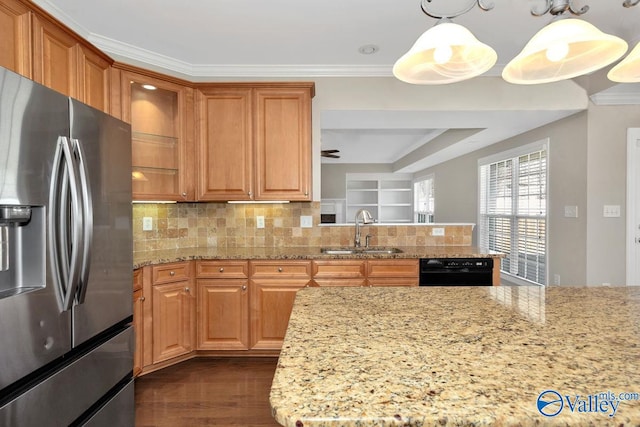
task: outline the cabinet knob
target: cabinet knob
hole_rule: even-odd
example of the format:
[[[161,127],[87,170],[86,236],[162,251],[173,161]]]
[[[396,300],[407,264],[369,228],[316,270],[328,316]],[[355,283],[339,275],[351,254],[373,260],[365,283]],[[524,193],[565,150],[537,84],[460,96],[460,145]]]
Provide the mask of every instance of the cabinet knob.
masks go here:
[[[220,273],[223,273],[224,272],[224,268],[222,267],[220,267],[219,270]]]
[[[185,287],[185,292],[189,293],[190,292],[190,288],[189,287]]]
[[[182,192],[181,194],[183,198],[186,198],[187,194],[186,192]]]
[[[170,276],[175,276],[175,271],[170,271],[169,275],[170,273]]]
[[[145,297],[143,296],[138,299],[142,302],[146,301],[145,300]]]
[[[281,267],[279,267],[278,270],[278,272],[283,272],[283,268]]]
[[[241,289],[244,291],[248,290],[247,289],[247,286],[245,285],[243,285]]]
[[[249,190],[248,195],[250,198],[253,196],[253,193],[250,191]]]
[[[304,196],[308,196],[308,191],[305,191]]]

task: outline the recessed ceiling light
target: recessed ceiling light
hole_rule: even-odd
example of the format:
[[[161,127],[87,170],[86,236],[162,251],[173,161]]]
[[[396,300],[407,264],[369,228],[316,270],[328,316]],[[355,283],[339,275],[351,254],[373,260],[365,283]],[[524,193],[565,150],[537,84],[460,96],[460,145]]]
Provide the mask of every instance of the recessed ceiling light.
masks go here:
[[[145,89],[150,90],[155,90],[157,89],[156,86],[149,84],[144,84],[141,86]]]
[[[379,51],[379,47],[376,45],[371,44],[367,44],[360,47],[358,50],[359,53],[365,55],[370,55],[375,53]]]

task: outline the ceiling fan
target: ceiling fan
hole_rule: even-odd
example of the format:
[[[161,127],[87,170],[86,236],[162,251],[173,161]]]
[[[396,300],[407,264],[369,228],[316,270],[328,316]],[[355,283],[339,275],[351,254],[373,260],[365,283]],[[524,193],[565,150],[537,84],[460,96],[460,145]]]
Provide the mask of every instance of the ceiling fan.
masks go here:
[[[321,155],[322,157],[333,158],[340,158],[340,157],[337,153],[341,152],[340,151],[336,149],[330,149],[328,150],[321,150]]]

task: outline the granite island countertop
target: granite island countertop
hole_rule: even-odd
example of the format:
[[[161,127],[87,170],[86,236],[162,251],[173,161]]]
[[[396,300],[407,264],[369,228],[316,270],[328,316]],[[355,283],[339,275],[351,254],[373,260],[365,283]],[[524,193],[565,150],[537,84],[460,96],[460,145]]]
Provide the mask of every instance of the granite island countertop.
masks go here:
[[[321,247],[274,247],[266,248],[262,247],[256,248],[247,247],[239,248],[187,248],[134,252],[133,257],[133,269],[149,265],[161,264],[180,261],[197,260],[232,259],[265,259],[270,260],[297,259],[350,259],[359,258],[396,259],[437,258],[464,258],[503,257],[505,254],[474,246],[417,246],[415,247],[398,247],[403,252],[391,254],[380,254],[362,253],[342,255],[328,254],[321,253]]]
[[[640,426],[640,287],[502,287],[338,288],[307,288],[298,292],[271,389],[270,400],[273,415],[280,424],[291,427],[360,426],[404,426],[601,425]],[[557,399],[563,400],[540,408],[547,416],[538,411],[538,404]],[[604,399],[629,392],[617,401]],[[586,412],[598,407],[604,412]]]

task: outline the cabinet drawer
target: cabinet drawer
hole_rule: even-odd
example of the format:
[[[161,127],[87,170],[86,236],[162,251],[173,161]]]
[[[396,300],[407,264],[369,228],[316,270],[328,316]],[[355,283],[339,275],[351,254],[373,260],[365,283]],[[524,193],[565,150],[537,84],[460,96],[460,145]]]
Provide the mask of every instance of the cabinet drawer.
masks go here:
[[[251,278],[277,278],[281,277],[292,278],[311,278],[311,261],[251,261],[250,264]]]
[[[189,262],[181,262],[175,263],[154,266],[152,270],[153,284],[169,283],[177,281],[184,280],[189,278]]]
[[[388,259],[386,260],[369,260],[367,270],[368,277],[384,278],[387,277],[406,277],[418,279],[419,273],[419,265],[417,259]]]
[[[243,260],[222,260],[218,261],[198,261],[196,265],[196,276],[199,278],[248,278],[248,262]]]
[[[314,279],[313,286],[326,287],[335,286],[350,287],[362,287],[366,285],[366,279],[362,278],[327,278],[323,279]]]
[[[365,277],[365,260],[346,260],[342,261],[326,260],[318,260],[313,262],[313,266],[314,278],[356,278]]]
[[[397,278],[371,278],[367,280],[368,286],[376,287],[380,286],[381,287],[385,286],[394,287],[411,287],[419,285],[419,279],[416,277],[399,277]]]
[[[133,271],[133,290],[134,292],[142,289],[143,284],[142,279],[142,269],[137,269]]]

